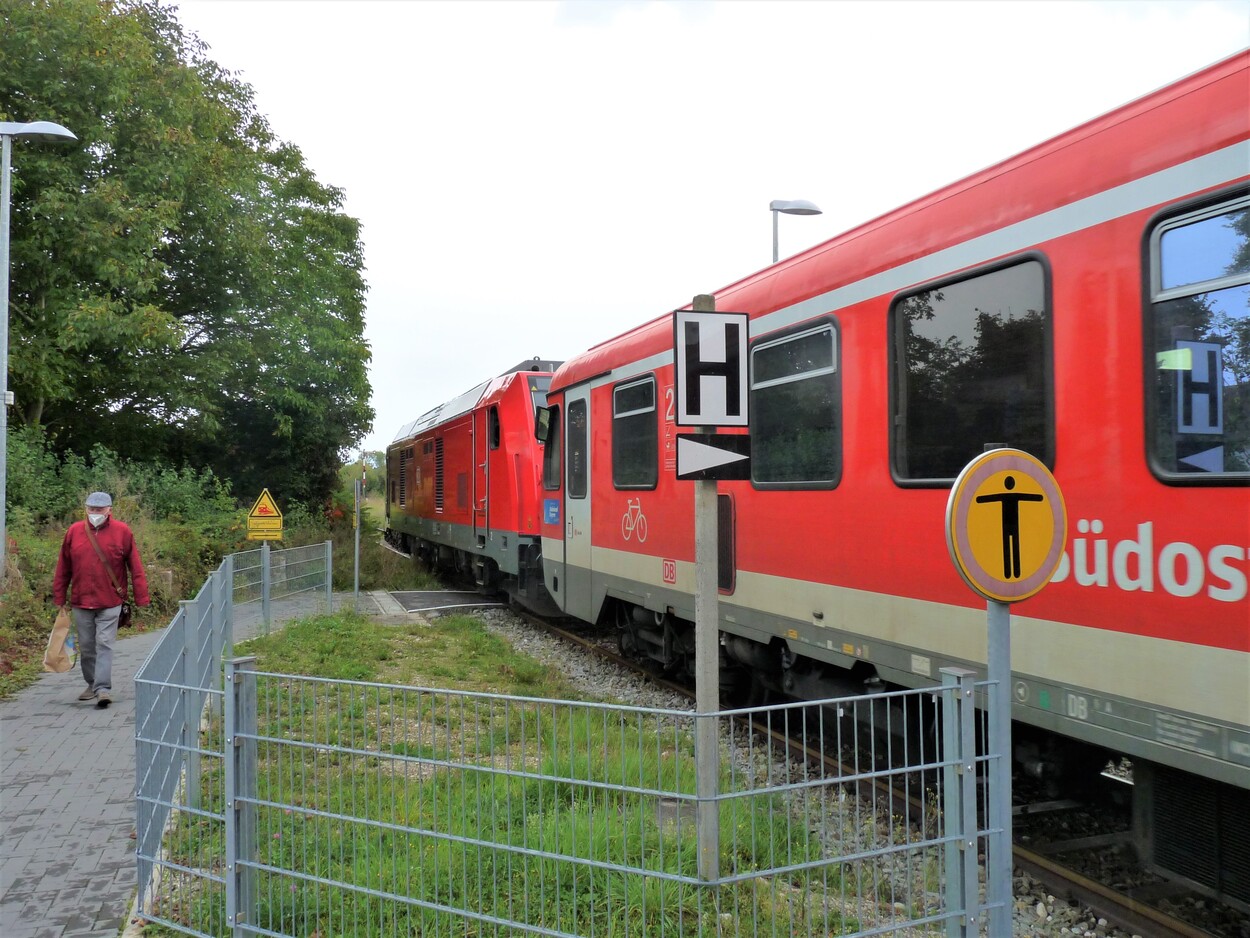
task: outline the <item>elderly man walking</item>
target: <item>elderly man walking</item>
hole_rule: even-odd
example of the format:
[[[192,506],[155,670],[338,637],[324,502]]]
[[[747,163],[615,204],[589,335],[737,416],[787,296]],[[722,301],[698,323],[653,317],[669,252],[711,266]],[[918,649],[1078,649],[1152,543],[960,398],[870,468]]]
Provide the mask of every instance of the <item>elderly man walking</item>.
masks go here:
[[[111,495],[95,491],[86,498],[86,519],[71,525],[64,538],[54,577],[53,596],[55,605],[64,606],[69,591],[78,640],[78,654],[87,688],[76,699],[84,702],[95,700],[98,708],[108,708],[112,699],[111,672],[114,646],[123,604],[126,600],[128,575],[137,605],[148,605],[150,601],[145,572],[130,527],[111,517]]]

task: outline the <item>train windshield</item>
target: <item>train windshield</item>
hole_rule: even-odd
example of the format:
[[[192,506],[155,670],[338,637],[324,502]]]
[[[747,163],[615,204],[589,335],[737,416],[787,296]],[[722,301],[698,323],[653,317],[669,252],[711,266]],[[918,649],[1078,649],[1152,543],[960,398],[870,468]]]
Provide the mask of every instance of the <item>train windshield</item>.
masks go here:
[[[546,406],[546,395],[551,383],[551,376],[529,375],[528,382],[533,404],[536,412],[538,408]]]

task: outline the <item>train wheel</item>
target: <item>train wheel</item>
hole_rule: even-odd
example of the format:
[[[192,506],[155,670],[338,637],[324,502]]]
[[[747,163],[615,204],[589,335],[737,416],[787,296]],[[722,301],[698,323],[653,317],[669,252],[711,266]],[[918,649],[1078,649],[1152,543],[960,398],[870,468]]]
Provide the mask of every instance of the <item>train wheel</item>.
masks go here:
[[[616,602],[615,607],[615,622],[618,651],[622,657],[631,658],[637,654],[637,644],[631,628],[631,618],[629,605],[623,602]]]

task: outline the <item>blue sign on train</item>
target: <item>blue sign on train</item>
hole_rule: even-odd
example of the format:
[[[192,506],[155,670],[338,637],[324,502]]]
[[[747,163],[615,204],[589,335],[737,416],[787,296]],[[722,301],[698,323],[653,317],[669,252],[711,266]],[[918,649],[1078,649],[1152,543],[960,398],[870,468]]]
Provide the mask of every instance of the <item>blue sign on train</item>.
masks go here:
[[[557,499],[544,499],[544,524],[560,524],[560,501]]]

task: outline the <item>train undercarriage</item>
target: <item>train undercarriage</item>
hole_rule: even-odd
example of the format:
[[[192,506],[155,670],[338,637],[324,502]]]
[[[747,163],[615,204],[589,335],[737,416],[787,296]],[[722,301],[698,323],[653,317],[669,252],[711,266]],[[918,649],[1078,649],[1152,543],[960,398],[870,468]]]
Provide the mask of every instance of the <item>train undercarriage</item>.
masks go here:
[[[1135,847],[1144,862],[1172,876],[1181,875],[1190,885],[1250,912],[1250,867],[1236,859],[1245,851],[1250,856],[1250,792],[1140,759],[1133,761],[1133,822]],[[903,688],[884,680],[871,665],[861,660],[847,670],[794,653],[779,636],[765,644],[740,635],[720,634],[721,707],[758,706],[771,702],[810,701],[870,695]],[[1086,798],[1105,787],[1098,780],[1110,762],[1120,762],[1119,753],[1015,720],[1012,726],[1013,764],[1018,777],[1031,779],[1048,798]],[[615,599],[608,615],[616,630],[621,655],[650,662],[657,670],[676,678],[693,681],[695,645],[694,624],[668,613],[661,614]],[[860,710],[863,725],[890,727],[891,739],[859,739],[876,753],[905,746],[909,758],[919,746],[936,753],[941,717],[935,706],[883,714],[879,708]],[[843,732],[857,733],[842,719]]]

